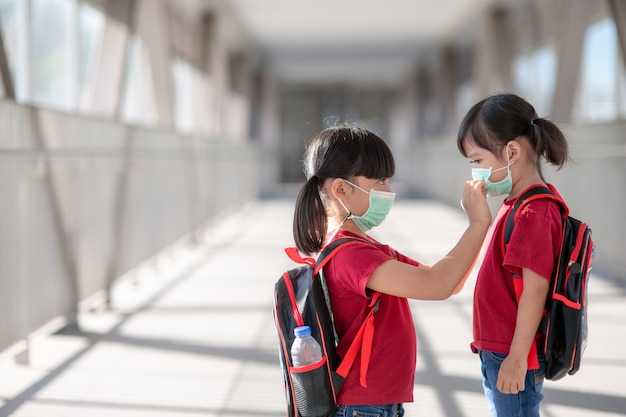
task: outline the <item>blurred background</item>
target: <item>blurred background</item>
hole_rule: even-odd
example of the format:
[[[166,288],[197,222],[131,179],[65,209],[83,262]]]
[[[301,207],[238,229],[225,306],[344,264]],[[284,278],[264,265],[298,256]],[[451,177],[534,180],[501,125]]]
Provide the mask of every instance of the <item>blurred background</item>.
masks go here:
[[[598,248],[594,271],[621,285],[626,274],[626,224],[624,220],[626,165],[626,2],[619,0],[314,0],[0,0],[0,317],[0,352],[12,346],[58,316],[69,326],[75,324],[79,304],[96,296],[106,304],[116,279],[184,236],[193,236],[224,213],[260,199],[293,198],[303,179],[301,158],[307,138],[322,128],[347,121],[373,130],[388,141],[397,159],[397,173],[392,185],[400,198],[433,198],[457,207],[463,182],[470,177],[470,168],[456,148],[456,128],[471,104],[494,92],[515,92],[533,103],[539,115],[555,121],[569,137],[574,162],[558,172],[547,170],[547,178],[560,189],[575,216],[591,223]]]

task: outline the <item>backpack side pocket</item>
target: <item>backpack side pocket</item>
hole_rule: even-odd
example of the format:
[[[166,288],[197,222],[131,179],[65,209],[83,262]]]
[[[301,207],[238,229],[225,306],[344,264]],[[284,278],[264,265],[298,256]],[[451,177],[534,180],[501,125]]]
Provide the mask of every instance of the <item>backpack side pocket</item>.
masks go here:
[[[296,408],[301,417],[320,417],[334,414],[336,407],[332,384],[329,375],[328,364],[325,357],[318,362],[304,367],[290,367],[289,370],[293,386]]]

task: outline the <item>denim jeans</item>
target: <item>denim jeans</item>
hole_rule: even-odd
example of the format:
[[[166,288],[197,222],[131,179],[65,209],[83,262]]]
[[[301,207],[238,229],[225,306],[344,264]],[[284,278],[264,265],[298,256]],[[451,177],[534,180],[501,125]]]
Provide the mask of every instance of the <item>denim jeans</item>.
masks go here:
[[[508,355],[486,351],[479,351],[481,363],[481,369],[483,377],[483,386],[490,410],[494,417],[539,417],[540,405],[543,398],[542,390],[546,367],[545,359],[539,357],[540,369],[527,371],[525,382],[525,389],[517,394],[503,394],[497,388],[498,373],[503,360]]]
[[[339,405],[335,417],[404,417],[404,409],[402,404],[384,404],[382,405]]]

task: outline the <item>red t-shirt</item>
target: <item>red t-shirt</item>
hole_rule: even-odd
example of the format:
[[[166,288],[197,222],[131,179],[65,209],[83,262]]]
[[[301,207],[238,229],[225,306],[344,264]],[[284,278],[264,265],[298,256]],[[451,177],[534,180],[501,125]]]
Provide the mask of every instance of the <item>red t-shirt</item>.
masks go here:
[[[471,345],[472,351],[483,350],[508,354],[515,330],[518,305],[513,280],[522,278],[522,269],[526,268],[549,280],[553,272],[561,243],[562,221],[559,203],[546,197],[528,202],[519,213],[505,254],[503,241],[505,221],[516,200],[504,201],[497,214],[485,241],[488,245],[477,279],[474,295],[473,320],[473,330],[474,340]],[[529,360],[529,369],[537,369],[537,364]]]
[[[371,357],[367,374],[367,388],[362,387],[359,382],[361,357],[359,353],[339,393],[338,404],[347,405],[401,403],[413,401],[414,376],[416,364],[417,340],[411,312],[407,299],[388,295],[382,293],[378,310],[374,320],[374,333]],[[335,321],[335,325],[340,341],[337,351],[341,359],[344,356],[362,323],[368,311],[369,292],[366,288],[366,284],[374,270],[383,263],[391,259],[393,252],[397,261],[418,265],[418,263],[396,252],[388,246],[379,244],[365,245],[348,245],[337,252],[324,269]],[[357,237],[352,233],[340,230],[335,239],[346,237]]]

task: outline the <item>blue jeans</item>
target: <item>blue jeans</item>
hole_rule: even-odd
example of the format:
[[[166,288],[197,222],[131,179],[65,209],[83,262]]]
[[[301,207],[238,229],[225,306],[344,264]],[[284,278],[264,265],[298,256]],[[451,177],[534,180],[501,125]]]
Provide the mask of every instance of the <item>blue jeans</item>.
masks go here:
[[[525,382],[525,389],[517,394],[503,394],[497,388],[498,373],[503,360],[508,355],[486,351],[479,351],[481,363],[481,369],[483,377],[483,386],[490,410],[494,417],[539,417],[540,405],[543,398],[542,390],[546,367],[545,359],[539,357],[540,369],[527,371]]]
[[[338,408],[335,417],[404,417],[404,409],[402,404],[384,404],[382,405],[338,405]]]

